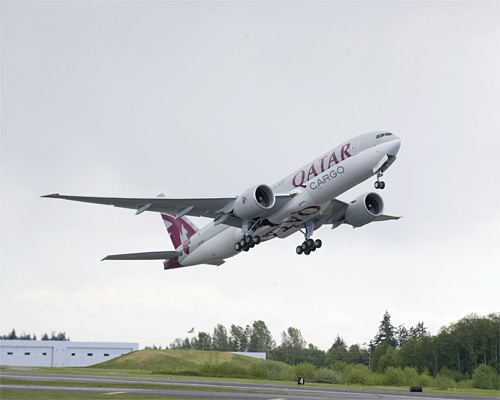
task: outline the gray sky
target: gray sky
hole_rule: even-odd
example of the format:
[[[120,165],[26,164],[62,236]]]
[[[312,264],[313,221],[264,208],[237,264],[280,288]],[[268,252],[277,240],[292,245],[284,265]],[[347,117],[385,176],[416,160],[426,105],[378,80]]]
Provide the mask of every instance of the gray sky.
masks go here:
[[[245,325],[262,318],[279,344],[281,332],[290,326],[298,327],[307,341],[327,350],[339,333],[348,344],[368,342],[376,333],[384,311],[389,310],[394,325],[414,326],[422,320],[433,333],[473,311],[481,315],[500,310],[499,283],[500,196],[499,139],[499,5],[498,1],[242,2],[76,2],[1,2],[1,232],[0,333],[65,331],[73,340],[104,341],[133,341],[164,346],[194,328],[210,332],[217,323]],[[154,196],[162,192],[171,197],[235,196],[254,184],[273,183],[352,136],[384,128],[403,139],[398,159],[385,176],[385,213],[404,216],[404,220],[371,224],[361,229],[324,227],[313,235],[323,240],[323,248],[309,257],[295,256],[295,247],[304,239],[299,235],[266,243],[217,267],[200,266],[164,272],[161,262],[100,262],[107,254],[172,249],[159,214],[145,213],[135,217],[133,211],[38,198],[49,193],[107,196]],[[346,201],[373,189],[373,178],[340,197]],[[201,226],[209,220],[196,219]]]

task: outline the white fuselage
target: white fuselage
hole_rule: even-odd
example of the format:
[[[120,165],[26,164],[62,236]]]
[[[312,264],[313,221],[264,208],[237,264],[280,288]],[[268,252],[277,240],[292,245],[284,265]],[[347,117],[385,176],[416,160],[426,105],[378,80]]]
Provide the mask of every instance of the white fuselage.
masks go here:
[[[281,209],[266,218],[272,225],[259,227],[255,234],[261,236],[263,241],[275,238],[284,238],[300,230],[306,222],[321,213],[333,199],[360,183],[368,179],[377,173],[389,156],[395,156],[400,149],[400,139],[394,135],[386,135],[382,132],[375,132],[361,135],[353,138],[319,157],[271,186],[275,194],[295,193],[293,198]],[[211,262],[231,257],[238,254],[233,244],[242,238],[242,229],[222,224],[216,225],[212,222],[203,228],[192,237],[189,254],[182,252],[178,259],[182,267]]]

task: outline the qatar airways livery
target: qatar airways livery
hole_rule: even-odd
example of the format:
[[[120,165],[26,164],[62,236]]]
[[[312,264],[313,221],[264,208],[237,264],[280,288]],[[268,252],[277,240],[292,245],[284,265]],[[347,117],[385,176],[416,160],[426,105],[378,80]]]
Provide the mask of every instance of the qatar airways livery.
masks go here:
[[[381,131],[359,135],[345,142],[324,154],[272,185],[260,184],[251,187],[237,197],[170,199],[162,195],[152,198],[119,198],[74,196],[55,194],[46,195],[42,197],[108,205],[136,210],[136,214],[148,211],[160,213],[175,249],[171,251],[120,254],[107,256],[103,260],[164,260],[164,269],[170,269],[201,264],[220,265],[227,259],[241,252],[246,252],[260,243],[275,238],[284,238],[298,231],[303,233],[305,241],[296,247],[296,253],[307,255],[323,246],[320,239],[312,240],[313,232],[325,224],[335,228],[342,224],[360,227],[374,221],[382,221],[400,218],[383,214],[384,203],[381,196],[374,192],[362,194],[349,203],[338,200],[338,196],[375,175],[375,189],[384,189],[385,183],[379,179],[393,163],[400,148],[400,138],[389,132]],[[207,217],[213,221],[199,230],[186,216]]]

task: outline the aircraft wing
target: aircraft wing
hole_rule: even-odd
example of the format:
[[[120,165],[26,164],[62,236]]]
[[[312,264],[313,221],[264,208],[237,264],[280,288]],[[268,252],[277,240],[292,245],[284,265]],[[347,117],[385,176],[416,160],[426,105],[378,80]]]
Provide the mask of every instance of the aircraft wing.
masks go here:
[[[51,198],[62,199],[80,202],[107,205],[123,208],[134,209],[137,214],[147,211],[166,213],[174,213],[179,217],[186,215],[198,217],[206,217],[216,219],[222,223],[238,227],[241,227],[241,220],[233,215],[229,215],[233,209],[237,197],[205,198],[196,198],[174,199],[162,197],[144,198],[131,198],[97,197],[75,196],[55,194],[40,196],[46,198]],[[275,205],[273,209],[278,210],[282,208],[291,198],[290,194],[277,194],[275,197]]]
[[[322,213],[322,217],[325,217],[323,224],[332,224],[332,230],[345,222],[345,213],[348,203],[335,199],[330,202],[330,203]],[[376,221],[397,220],[403,217],[398,216],[391,216],[383,214],[374,219],[374,223]]]
[[[178,253],[175,251],[158,251],[154,252],[133,253],[123,254],[109,255],[101,260],[103,261],[106,260],[161,260],[172,259],[178,256]]]

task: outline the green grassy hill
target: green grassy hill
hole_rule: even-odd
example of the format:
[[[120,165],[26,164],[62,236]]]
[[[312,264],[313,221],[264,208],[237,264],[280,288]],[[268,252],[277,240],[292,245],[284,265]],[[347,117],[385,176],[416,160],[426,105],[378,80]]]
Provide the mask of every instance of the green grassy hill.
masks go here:
[[[278,379],[290,376],[290,366],[281,362],[257,359],[252,357],[233,354],[225,352],[185,350],[140,350],[91,367],[95,368],[136,370],[177,375],[206,376],[227,376],[257,378],[273,376]]]

